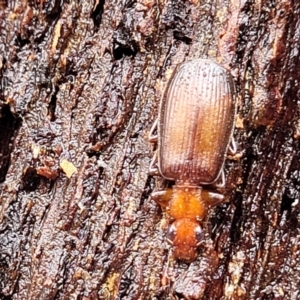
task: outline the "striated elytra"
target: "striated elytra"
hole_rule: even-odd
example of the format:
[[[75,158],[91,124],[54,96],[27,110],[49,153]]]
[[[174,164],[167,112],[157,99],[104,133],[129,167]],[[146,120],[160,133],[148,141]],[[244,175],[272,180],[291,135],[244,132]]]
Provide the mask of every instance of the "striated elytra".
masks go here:
[[[233,81],[229,72],[218,64],[210,60],[196,59],[181,64],[176,67],[164,93],[161,103],[159,117],[152,127],[149,137],[150,141],[159,144],[150,166],[150,173],[162,176],[167,179],[175,181],[175,186],[170,190],[152,192],[152,198],[159,203],[173,222],[169,228],[168,237],[173,246],[174,254],[177,259],[188,261],[194,260],[197,254],[197,248],[203,239],[203,231],[201,223],[205,216],[208,208],[224,201],[224,196],[218,191],[209,190],[204,186],[213,184],[220,180],[224,186],[223,164],[228,150],[235,152],[232,136],[236,108]]]

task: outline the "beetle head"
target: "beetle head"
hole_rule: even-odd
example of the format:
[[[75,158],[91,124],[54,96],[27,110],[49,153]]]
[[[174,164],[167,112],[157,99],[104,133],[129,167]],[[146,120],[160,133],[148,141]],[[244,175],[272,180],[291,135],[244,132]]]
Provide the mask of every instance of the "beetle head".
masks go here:
[[[189,262],[195,259],[197,255],[197,248],[201,243],[204,237],[203,231],[200,225],[195,220],[187,219],[180,219],[173,222],[169,229],[168,236],[168,240],[173,246],[174,254],[177,259],[182,260]]]

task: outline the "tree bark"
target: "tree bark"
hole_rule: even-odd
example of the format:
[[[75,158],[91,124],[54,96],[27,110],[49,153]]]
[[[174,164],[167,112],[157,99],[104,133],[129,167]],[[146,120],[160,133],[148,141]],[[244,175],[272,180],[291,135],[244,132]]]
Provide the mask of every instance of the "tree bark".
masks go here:
[[[0,2],[0,196],[0,299],[266,299],[299,299],[300,273],[299,217],[300,167],[299,159],[300,115],[299,83],[300,3],[292,0],[164,1],[145,0],[131,1],[62,1],[50,0],[28,1],[4,1]],[[194,58],[208,58],[218,62],[230,70],[235,80],[238,104],[234,135],[238,145],[238,154],[227,159],[225,164],[227,201],[214,209],[206,221],[214,251],[200,250],[197,260],[188,264],[172,259],[172,247],[166,241],[167,217],[150,197],[150,193],[172,183],[147,175],[153,149],[147,138],[151,126],[158,114],[160,97],[176,64]]]

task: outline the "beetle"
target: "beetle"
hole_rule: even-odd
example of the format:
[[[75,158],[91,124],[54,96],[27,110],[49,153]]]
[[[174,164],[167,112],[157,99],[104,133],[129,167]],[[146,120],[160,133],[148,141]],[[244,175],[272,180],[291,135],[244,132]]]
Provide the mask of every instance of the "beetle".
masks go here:
[[[202,224],[209,208],[223,202],[225,198],[218,190],[206,189],[209,184],[220,188],[225,186],[225,178],[223,168],[226,154],[229,150],[233,154],[236,150],[233,138],[233,132],[236,109],[236,103],[234,93],[234,83],[229,71],[213,61],[206,59],[196,59],[179,64],[175,69],[168,83],[160,103],[160,112],[149,133],[149,141],[158,145],[150,165],[149,171],[151,175],[158,175],[175,182],[174,186],[170,189],[152,192],[151,196],[166,212],[168,217],[172,222],[168,232],[168,239],[172,243],[174,254],[177,259],[189,262],[195,259],[197,255],[197,249],[204,239],[204,233]]]

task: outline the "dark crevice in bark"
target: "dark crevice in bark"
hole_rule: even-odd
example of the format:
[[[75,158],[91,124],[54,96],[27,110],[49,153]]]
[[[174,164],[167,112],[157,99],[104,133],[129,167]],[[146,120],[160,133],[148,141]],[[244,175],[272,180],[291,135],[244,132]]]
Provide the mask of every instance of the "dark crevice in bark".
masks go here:
[[[134,42],[132,45],[128,46],[123,45],[116,43],[116,44],[113,51],[113,55],[115,60],[119,60],[123,58],[125,56],[135,56],[137,52],[136,48],[135,50]]]
[[[47,21],[51,24],[54,22],[58,19],[59,19],[62,11],[62,7],[60,6],[61,2],[60,0],[55,0],[47,2],[46,1],[45,7],[45,11],[47,15],[46,18]]]
[[[289,197],[286,192],[283,195],[282,199],[281,208],[280,210],[281,214],[285,211],[290,212],[291,210],[292,204],[294,203],[295,199]]]
[[[20,47],[21,48],[22,48],[27,45],[30,44],[30,40],[25,38],[22,38],[21,35],[18,34],[16,37],[16,40],[15,41],[16,45]]]
[[[4,181],[10,164],[10,157],[11,153],[14,149],[14,139],[18,132],[18,130],[21,124],[21,120],[14,117],[10,110],[10,108],[8,105],[4,105],[0,110],[0,183]]]
[[[0,296],[2,300],[13,300],[13,297],[11,296],[4,296],[4,295],[0,293]]]
[[[239,241],[240,237],[241,231],[239,230],[241,221],[242,213],[243,213],[242,206],[243,194],[241,193],[237,193],[239,194],[236,194],[234,205],[235,205],[235,209],[233,217],[231,229],[232,229],[230,232],[230,237],[233,243],[237,243]]]
[[[152,176],[148,176],[147,180],[145,184],[144,190],[142,194],[141,199],[140,206],[142,206],[143,205],[146,200],[147,202],[151,194],[154,189],[154,180]]]
[[[291,164],[291,169],[290,167],[289,173],[287,177],[290,179],[286,182],[285,189],[285,190],[282,197],[282,201],[280,211],[282,215],[286,210],[287,214],[287,218],[290,219],[293,228],[297,227],[298,222],[297,220],[297,216],[295,216],[295,209],[298,204],[298,203],[300,196],[300,182],[299,159],[299,155],[295,155]],[[297,144],[296,148],[299,148],[299,145]]]
[[[189,44],[188,45],[192,43],[192,38],[188,37],[183,34],[181,33],[183,32],[177,31],[175,29],[174,34],[174,38],[175,40],[179,40],[185,43],[185,44]]]
[[[123,17],[121,21],[113,35],[113,56],[115,60],[119,60],[126,56],[135,57],[139,50],[139,45],[135,38],[134,33],[135,29],[134,28],[135,24],[134,15],[133,17],[134,8],[130,6],[127,6],[124,12]]]
[[[20,189],[22,190],[29,191],[27,192],[36,190],[40,182],[41,177],[37,174],[36,168],[30,167],[28,167],[23,175],[22,179],[22,183]]]
[[[98,28],[99,27],[101,23],[102,17],[104,10],[105,0],[101,0],[96,7],[91,16],[94,22],[96,28]]]
[[[57,95],[59,91],[59,87],[57,86],[56,85],[54,93],[52,95],[51,100],[48,106],[48,114],[50,117],[50,121],[53,122],[54,122],[56,118],[55,114],[57,98]]]
[[[1,80],[0,85],[0,109],[1,107],[5,101],[5,99],[4,92],[8,85],[8,78],[4,77],[3,75],[4,71],[3,73],[3,67],[0,71],[0,76]],[[6,60],[3,56],[2,61],[3,66],[7,65],[6,64]]]

